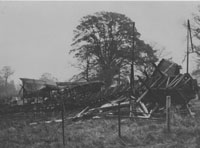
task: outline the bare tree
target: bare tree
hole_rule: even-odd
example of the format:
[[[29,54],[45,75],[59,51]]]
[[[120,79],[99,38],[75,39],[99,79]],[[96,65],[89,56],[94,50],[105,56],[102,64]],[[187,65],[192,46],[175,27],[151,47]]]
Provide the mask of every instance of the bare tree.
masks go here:
[[[4,66],[0,72],[2,77],[3,78],[5,83],[5,87],[7,88],[8,80],[10,76],[14,74],[14,70],[11,70],[13,69],[9,66]]]

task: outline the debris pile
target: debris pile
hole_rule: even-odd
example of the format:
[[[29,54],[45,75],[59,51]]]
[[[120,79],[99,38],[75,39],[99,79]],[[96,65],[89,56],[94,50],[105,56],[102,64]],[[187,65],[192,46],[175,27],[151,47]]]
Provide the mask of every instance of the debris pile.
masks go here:
[[[80,107],[98,107],[110,101],[115,100],[118,98],[124,97],[128,97],[129,89],[129,85],[119,85],[114,87],[104,88],[104,83],[103,83],[99,81],[94,81],[96,82],[86,82],[82,84],[72,86],[72,87],[68,85],[68,86],[65,87],[63,96],[66,106],[68,106],[68,104],[72,104],[69,106]]]
[[[191,112],[188,105],[190,100],[195,98],[198,90],[197,81],[191,77],[189,73],[181,74],[180,72],[181,66],[171,61],[166,60],[162,59],[158,65],[153,64],[154,68],[155,69],[151,75],[147,75],[145,72],[146,77],[142,78],[138,75],[138,82],[134,88],[134,93],[131,97],[130,92],[130,87],[126,87],[125,91],[122,90],[119,96],[116,96],[117,92],[113,91],[113,95],[114,99],[112,98],[111,100],[107,99],[107,103],[103,104],[99,103],[99,106],[95,108],[91,108],[87,107],[73,118],[74,120],[82,118],[90,118],[96,116],[100,116],[106,113],[112,114],[116,113],[116,109],[117,109],[120,101],[120,108],[127,108],[129,113],[131,112],[131,116],[135,116],[145,118],[149,118],[155,116],[159,114],[163,114],[165,112],[166,100],[166,96],[171,96],[172,105],[180,108],[178,109],[187,109],[189,114]],[[106,96],[102,95],[101,98],[106,98]],[[123,85],[117,87],[123,87]],[[97,97],[98,99],[98,95],[93,98]]]
[[[189,111],[188,104],[190,100],[195,98],[198,90],[197,81],[191,77],[189,73],[182,74],[180,73],[180,69],[181,67],[177,64],[173,62],[162,59],[158,65],[157,67],[154,63],[155,70],[152,75],[153,76],[148,77],[148,76],[144,79],[138,77],[141,84],[136,90],[137,94],[136,99],[137,97],[136,104],[144,103],[142,109],[148,111],[144,113],[150,114],[165,108],[166,104],[166,96],[171,96],[172,100],[171,99],[173,107],[174,106],[178,106],[181,108],[188,108],[188,112]]]
[[[190,112],[188,104],[191,99],[195,98],[198,91],[197,81],[191,77],[189,73],[181,74],[180,71],[181,67],[177,64],[171,61],[166,60],[162,59],[158,65],[152,64],[154,67],[154,71],[150,74],[144,73],[145,78],[138,76],[138,80],[136,81],[132,91],[130,85],[131,84],[123,84],[112,87],[106,88],[104,87],[104,83],[100,81],[86,82],[51,82],[33,79],[21,78],[22,83],[22,87],[21,91],[22,93],[23,105],[19,106],[14,106],[10,111],[16,112],[20,111],[29,112],[27,111],[34,112],[36,111],[41,112],[46,112],[61,111],[63,103],[68,110],[76,108],[86,108],[74,117],[74,119],[87,118],[109,114],[117,114],[117,110],[120,101],[120,107],[122,111],[130,116],[134,116],[146,118],[149,118],[156,115],[156,114],[165,112],[166,96],[171,96],[172,105],[180,108],[181,109],[186,109]],[[6,112],[4,110],[0,111],[0,113]]]

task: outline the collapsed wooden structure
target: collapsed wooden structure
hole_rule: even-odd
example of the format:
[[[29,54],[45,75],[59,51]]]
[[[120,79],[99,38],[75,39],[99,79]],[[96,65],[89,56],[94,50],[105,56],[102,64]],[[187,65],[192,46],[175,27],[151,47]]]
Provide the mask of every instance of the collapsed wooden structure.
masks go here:
[[[20,79],[22,82],[20,93],[22,92],[22,97],[24,104],[25,102],[27,103],[31,101],[31,100],[28,99],[36,98],[38,102],[40,97],[44,99],[46,97],[51,98],[52,96],[53,91],[59,90],[58,89],[58,88],[56,84],[56,83],[48,81],[32,79],[24,78],[20,78]]]
[[[24,78],[19,78],[22,82],[20,93],[22,94],[23,104],[21,107],[25,111],[39,111],[37,112],[45,111],[58,111],[62,110],[62,105],[63,101],[65,105],[67,109],[71,109],[75,107],[79,107],[84,106],[84,103],[88,104],[91,100],[87,99],[84,99],[89,96],[87,95],[97,94],[100,90],[103,83],[98,81],[90,82],[52,82],[41,80],[32,79]],[[66,98],[63,100],[63,97]]]
[[[138,75],[138,83],[134,86],[134,93],[131,97],[130,88],[126,90],[130,90],[123,93],[123,97],[117,97],[109,103],[103,105],[96,108],[88,108],[84,110],[73,118],[75,119],[83,117],[90,117],[100,115],[105,112],[110,111],[114,111],[118,106],[118,102],[121,103],[120,107],[126,107],[130,108],[129,112],[131,116],[136,116],[145,118],[149,118],[154,115],[158,113],[165,113],[166,100],[166,96],[171,96],[172,100],[172,105],[177,107],[180,109],[186,109],[190,113],[191,113],[190,109],[188,105],[189,101],[195,98],[198,90],[197,81],[191,77],[189,73],[181,74],[180,72],[181,66],[171,61],[166,60],[162,59],[158,65],[153,64],[154,68],[155,69],[151,75],[147,75],[145,72],[146,77],[142,78]],[[129,92],[129,95],[126,93]]]
[[[187,73],[183,74],[180,73],[180,69],[181,67],[177,64],[173,62],[162,59],[158,65],[157,67],[154,63],[155,70],[151,76],[147,76],[143,79],[138,76],[140,84],[136,89],[136,94],[137,92],[136,99],[136,104],[137,104],[141,106],[141,107],[145,113],[146,114],[151,114],[155,111],[157,111],[164,108],[165,106],[166,100],[166,96],[171,96],[172,100],[172,105],[177,106],[181,108],[188,108],[188,104],[190,100],[195,98],[198,90],[197,81],[191,77],[191,75]],[[145,105],[140,105],[142,103]]]
[[[129,91],[129,85],[122,85],[105,89],[104,87],[104,83],[100,81],[84,82],[60,82],[52,83],[41,80],[29,79],[25,78],[21,78],[22,82],[22,86],[21,91],[22,93],[22,97],[24,104],[23,106],[29,106],[28,108],[30,111],[34,109],[32,108],[36,108],[35,110],[43,111],[51,109],[50,110],[52,111],[57,110],[61,110],[62,108],[61,106],[63,102],[64,102],[66,109],[83,108],[88,106],[93,107],[97,107],[111,100],[114,100],[125,95],[128,97],[127,95]]]
[[[77,116],[80,117],[85,115],[94,116],[105,111],[113,110],[114,111],[120,100],[121,104],[121,107],[125,107],[131,110],[133,116],[151,117],[154,113],[159,112],[163,112],[165,108],[165,100],[167,95],[171,96],[172,100],[172,104],[181,108],[188,108],[188,104],[191,99],[195,98],[198,90],[197,81],[192,78],[189,73],[181,74],[180,71],[180,66],[174,62],[163,59],[158,65],[153,64],[154,68],[153,74],[149,75],[145,73],[143,79],[139,76],[136,84],[134,88],[134,94],[132,94],[133,90],[131,90],[130,84],[125,84],[117,85],[113,87],[105,88],[104,83],[99,81],[87,82],[53,82],[23,78],[21,78],[22,83],[22,87],[21,91],[24,104],[17,111],[45,111],[43,112],[50,111],[50,112],[63,110],[61,106],[64,102],[66,109],[81,108],[87,108]]]

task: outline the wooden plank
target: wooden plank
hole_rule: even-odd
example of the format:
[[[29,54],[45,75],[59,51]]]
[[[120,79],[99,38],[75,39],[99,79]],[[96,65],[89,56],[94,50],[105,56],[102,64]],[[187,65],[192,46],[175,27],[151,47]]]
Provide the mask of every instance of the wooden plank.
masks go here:
[[[120,102],[118,102],[118,136],[121,137],[121,117],[120,106]]]
[[[167,130],[168,134],[171,130],[171,124],[170,126],[171,118],[171,96],[166,96],[166,118]]]

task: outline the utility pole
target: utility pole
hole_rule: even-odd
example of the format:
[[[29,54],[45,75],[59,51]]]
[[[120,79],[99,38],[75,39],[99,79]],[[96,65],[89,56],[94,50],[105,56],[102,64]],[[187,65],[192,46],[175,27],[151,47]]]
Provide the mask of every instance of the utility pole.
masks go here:
[[[186,73],[189,73],[189,19],[187,22],[187,58],[186,69]]]
[[[130,81],[132,82],[130,82],[131,88],[131,95],[135,94],[134,93],[134,53],[135,39],[135,32],[134,34],[135,26],[135,22],[133,22],[133,31],[132,36],[133,42],[132,43],[131,58],[131,77]]]
[[[130,119],[133,115],[133,103],[131,95],[132,96],[133,96],[135,92],[134,87],[134,50],[135,46],[134,48],[135,42],[135,32],[134,34],[135,26],[135,22],[133,22],[133,26],[132,39],[132,43],[131,58],[131,67],[130,82],[130,89],[131,87],[130,94],[130,98],[129,102],[130,106],[130,115],[129,113]]]
[[[90,62],[89,61],[89,57],[87,57],[86,70],[86,80],[88,83],[89,79],[89,66]]]
[[[193,46],[192,38],[191,31],[190,22],[191,21],[187,20],[187,63],[186,67],[187,65],[186,69],[186,73],[189,73],[189,53],[190,55],[189,48],[189,41],[190,41],[192,52],[194,51]]]

